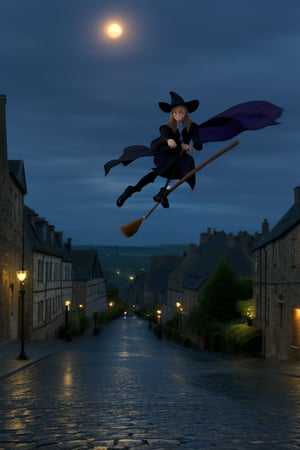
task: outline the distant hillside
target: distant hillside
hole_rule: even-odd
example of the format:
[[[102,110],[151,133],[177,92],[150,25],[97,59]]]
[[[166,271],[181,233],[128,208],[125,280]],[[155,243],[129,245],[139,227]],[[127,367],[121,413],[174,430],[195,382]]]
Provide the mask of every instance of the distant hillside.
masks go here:
[[[130,283],[130,277],[135,277],[147,270],[149,260],[151,256],[160,255],[181,255],[189,251],[189,244],[174,245],[146,246],[94,246],[98,252],[99,258],[104,275],[107,284],[111,284],[119,288],[120,290]],[[78,247],[79,248],[88,248],[83,246]],[[91,248],[92,246],[87,247]]]

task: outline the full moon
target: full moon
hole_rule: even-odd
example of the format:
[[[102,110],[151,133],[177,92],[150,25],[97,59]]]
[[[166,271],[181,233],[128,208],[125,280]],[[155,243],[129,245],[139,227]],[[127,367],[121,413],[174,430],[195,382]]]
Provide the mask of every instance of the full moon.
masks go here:
[[[111,23],[107,25],[107,27],[106,31],[108,36],[112,39],[116,39],[120,38],[123,32],[123,30],[122,26],[118,23]]]

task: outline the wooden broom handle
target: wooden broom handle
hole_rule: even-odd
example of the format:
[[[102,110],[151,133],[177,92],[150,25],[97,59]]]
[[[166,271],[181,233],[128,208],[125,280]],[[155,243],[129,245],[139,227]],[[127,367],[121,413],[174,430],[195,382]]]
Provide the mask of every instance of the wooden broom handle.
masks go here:
[[[168,195],[172,192],[189,178],[197,172],[199,171],[211,162],[216,159],[223,154],[227,152],[239,144],[239,140],[235,140],[222,149],[215,153],[213,155],[203,162],[190,171],[183,177],[176,182],[168,191]]]

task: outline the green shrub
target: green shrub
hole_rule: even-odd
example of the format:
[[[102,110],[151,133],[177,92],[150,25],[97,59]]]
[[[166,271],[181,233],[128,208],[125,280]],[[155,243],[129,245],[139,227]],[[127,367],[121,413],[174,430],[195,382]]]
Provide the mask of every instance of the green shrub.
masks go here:
[[[163,326],[163,333],[166,339],[175,341],[179,341],[180,335],[177,325],[177,321],[174,319],[170,320],[168,320]]]
[[[236,353],[257,355],[261,353],[262,340],[262,336],[261,329],[257,327],[253,326],[250,327],[245,324],[236,324],[227,327],[224,331],[222,336],[221,345],[221,350],[230,353]]]
[[[91,322],[91,319],[85,315],[85,311],[73,308],[68,313],[68,326],[67,333],[66,332],[65,324],[59,328],[59,338],[65,338],[67,334],[70,338],[82,335],[84,335],[90,326]]]
[[[186,336],[181,336],[180,338],[180,342],[184,347],[189,348],[192,346],[192,342],[191,339]]]
[[[80,312],[79,315],[79,329],[80,335],[84,335],[86,331],[90,328],[91,322],[91,318],[86,316],[84,312]]]
[[[202,308],[206,310],[210,315],[220,322],[225,323],[237,317],[238,315],[237,308],[238,282],[234,271],[225,258],[221,258],[215,271],[205,284],[201,296],[201,300]]]
[[[192,330],[199,335],[208,335],[215,331],[219,330],[223,326],[205,307],[200,299],[198,304],[191,310],[188,320],[188,322]]]
[[[222,329],[220,329],[216,331],[209,334],[208,339],[208,343],[207,348],[208,346],[209,350],[217,352],[221,350],[222,336]]]
[[[251,298],[253,294],[253,291],[252,278],[248,276],[242,276],[238,278],[237,283],[237,295],[239,299],[244,300]]]
[[[249,319],[251,319],[255,318],[256,314],[256,308],[255,299],[253,298],[248,298],[250,299],[242,300],[238,301],[238,310],[241,317],[244,318],[245,322]]]

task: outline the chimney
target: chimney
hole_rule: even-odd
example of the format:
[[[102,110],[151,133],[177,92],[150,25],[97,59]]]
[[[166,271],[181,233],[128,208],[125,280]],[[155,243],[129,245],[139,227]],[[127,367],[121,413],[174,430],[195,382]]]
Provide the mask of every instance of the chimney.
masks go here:
[[[300,201],[300,186],[296,186],[294,189],[294,202],[296,203]]]
[[[72,238],[68,238],[66,243],[65,244],[65,248],[70,251],[72,248]]]
[[[48,239],[51,244],[55,243],[54,242],[54,237],[55,227],[52,225],[48,225]]]
[[[264,237],[268,235],[269,231],[269,224],[267,220],[268,219],[264,219],[263,223],[262,224],[262,236]]]
[[[199,245],[200,245],[208,241],[209,238],[210,240],[211,234],[211,229],[209,226],[207,229],[207,232],[200,233],[200,240]]]
[[[2,94],[0,94],[0,166],[3,171],[4,168],[7,173],[8,171],[7,150],[7,145],[6,124],[6,96]]]
[[[55,234],[56,240],[59,246],[62,247],[63,245],[63,232],[59,231],[55,231]]]

